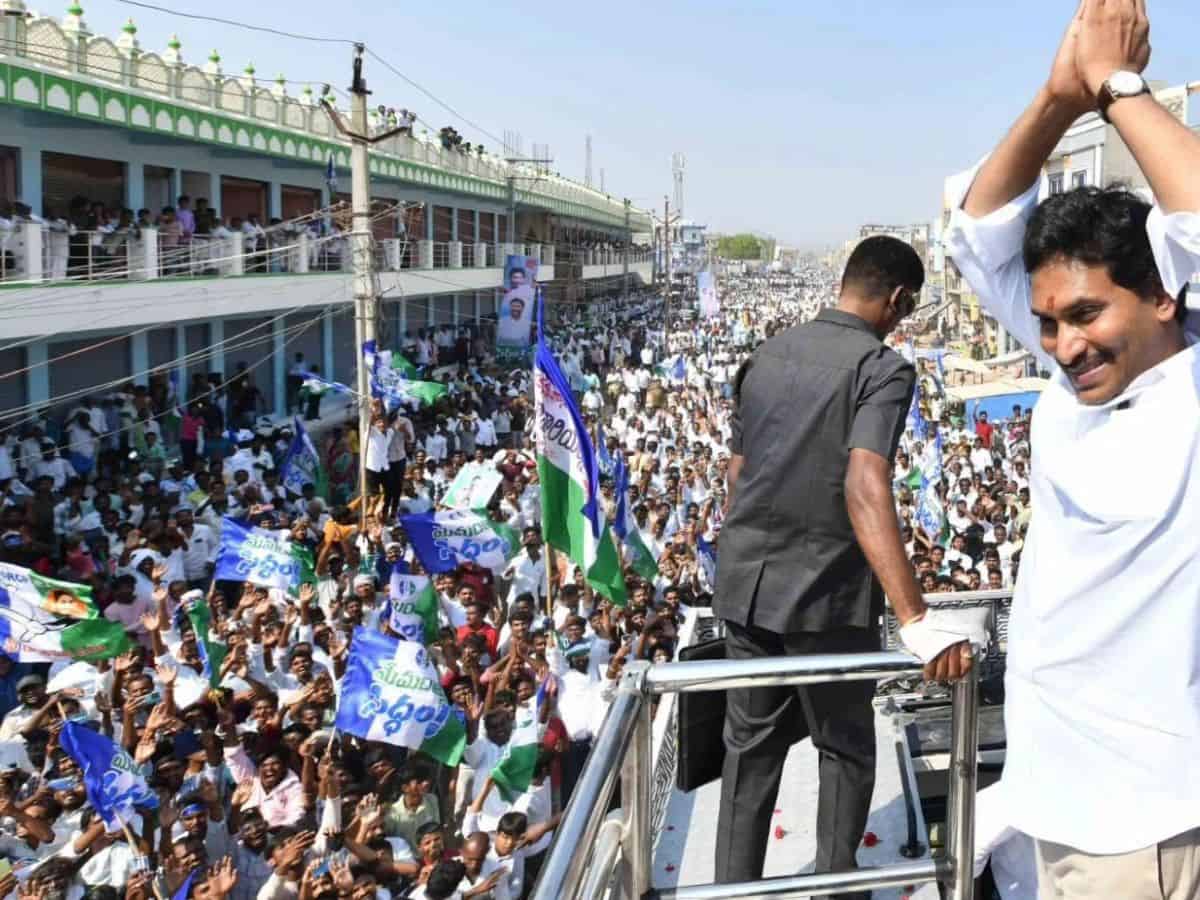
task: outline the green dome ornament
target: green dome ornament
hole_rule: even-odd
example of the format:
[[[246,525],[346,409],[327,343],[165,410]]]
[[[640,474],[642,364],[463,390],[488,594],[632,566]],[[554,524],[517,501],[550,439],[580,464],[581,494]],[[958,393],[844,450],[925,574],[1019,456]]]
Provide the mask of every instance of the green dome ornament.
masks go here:
[[[135,36],[137,32],[137,28],[132,17],[122,26],[122,32],[131,37]]]

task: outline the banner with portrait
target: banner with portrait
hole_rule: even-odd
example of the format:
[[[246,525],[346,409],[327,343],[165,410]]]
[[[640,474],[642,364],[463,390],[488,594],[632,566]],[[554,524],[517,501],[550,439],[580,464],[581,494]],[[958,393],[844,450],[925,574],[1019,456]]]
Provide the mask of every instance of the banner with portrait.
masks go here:
[[[710,318],[718,315],[720,311],[720,305],[713,277],[711,271],[703,271],[697,274],[697,288],[701,317]]]
[[[538,258],[522,255],[508,255],[505,260],[504,285],[497,307],[496,350],[496,362],[501,365],[524,365],[529,363],[531,347],[531,329],[534,322],[538,267]]]

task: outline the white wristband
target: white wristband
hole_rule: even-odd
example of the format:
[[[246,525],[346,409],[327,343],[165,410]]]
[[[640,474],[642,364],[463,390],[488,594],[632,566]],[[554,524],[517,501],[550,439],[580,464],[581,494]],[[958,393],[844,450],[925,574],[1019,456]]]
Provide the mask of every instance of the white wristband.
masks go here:
[[[953,610],[929,608],[923,617],[899,628],[899,636],[905,647],[924,663],[929,663],[947,648],[957,643],[968,642],[974,648],[984,648],[989,641],[986,625],[989,615],[988,607],[979,607]]]

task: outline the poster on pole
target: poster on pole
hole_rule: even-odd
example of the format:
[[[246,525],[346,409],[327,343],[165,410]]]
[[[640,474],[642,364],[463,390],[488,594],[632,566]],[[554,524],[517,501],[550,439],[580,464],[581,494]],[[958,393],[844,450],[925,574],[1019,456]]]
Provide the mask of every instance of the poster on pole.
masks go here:
[[[538,258],[520,255],[508,255],[505,262],[504,286],[498,309],[498,317],[496,333],[496,362],[501,365],[522,365],[529,363],[531,346],[531,327],[534,321],[534,313],[538,268]]]
[[[710,318],[719,314],[720,305],[713,277],[711,271],[703,271],[697,274],[697,287],[701,317]]]

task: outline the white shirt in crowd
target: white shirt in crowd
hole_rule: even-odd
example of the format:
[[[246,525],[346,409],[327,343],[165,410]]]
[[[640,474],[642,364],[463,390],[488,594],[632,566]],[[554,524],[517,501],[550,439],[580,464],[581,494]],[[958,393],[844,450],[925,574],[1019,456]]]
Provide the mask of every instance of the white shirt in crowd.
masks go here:
[[[365,449],[366,456],[365,465],[368,470],[375,472],[385,472],[389,466],[388,448],[391,434],[390,430],[382,431],[373,424],[368,433]]]

